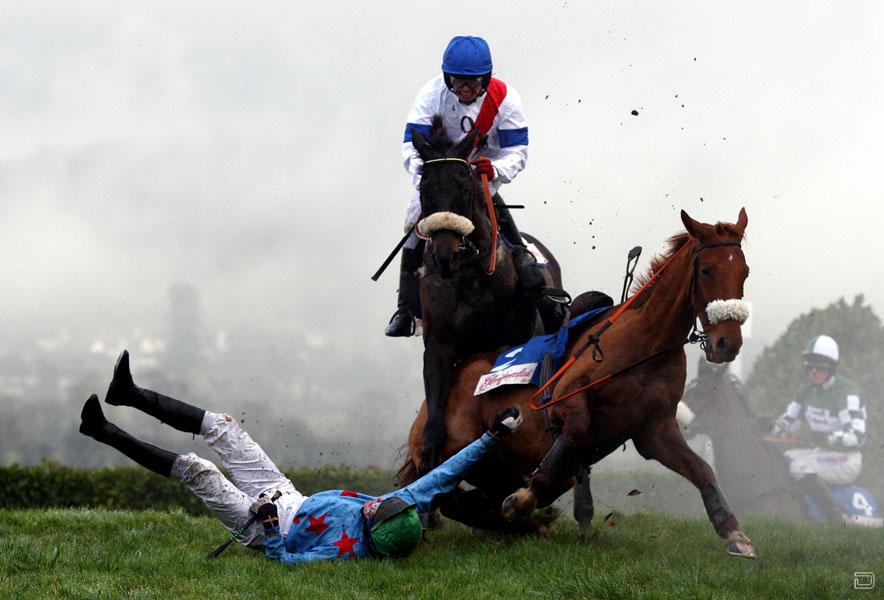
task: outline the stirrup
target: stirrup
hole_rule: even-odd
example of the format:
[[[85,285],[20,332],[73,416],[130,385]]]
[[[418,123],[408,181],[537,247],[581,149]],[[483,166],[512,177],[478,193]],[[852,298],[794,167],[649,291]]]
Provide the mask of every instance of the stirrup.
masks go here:
[[[555,303],[569,305],[572,301],[571,296],[565,290],[551,287],[544,287],[541,292],[543,297]]]

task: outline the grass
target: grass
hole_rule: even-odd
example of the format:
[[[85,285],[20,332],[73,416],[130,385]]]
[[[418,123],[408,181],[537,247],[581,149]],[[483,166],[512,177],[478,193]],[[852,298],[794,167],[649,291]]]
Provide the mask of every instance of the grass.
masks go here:
[[[560,519],[549,538],[504,538],[475,534],[449,521],[443,529],[428,533],[429,541],[410,558],[396,561],[348,560],[297,567],[281,566],[235,544],[216,560],[206,561],[202,557],[225,538],[221,525],[211,518],[186,516],[183,512],[122,512],[81,509],[44,510],[0,510],[0,598],[140,599],[303,598],[543,598],[815,598],[879,598],[884,581],[873,591],[853,590],[853,571],[871,571],[884,580],[884,535],[881,530],[850,529],[835,525],[795,525],[771,519],[745,519],[744,527],[761,553],[755,562],[727,556],[707,521],[647,514],[617,515],[586,536],[571,521]]]

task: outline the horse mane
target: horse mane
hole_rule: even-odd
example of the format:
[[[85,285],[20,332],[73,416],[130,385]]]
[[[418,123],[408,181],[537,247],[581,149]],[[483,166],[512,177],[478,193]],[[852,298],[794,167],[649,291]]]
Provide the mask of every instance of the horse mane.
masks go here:
[[[438,152],[442,156],[453,147],[455,143],[448,134],[443,124],[442,116],[437,114],[432,117],[431,124],[430,135],[427,141],[434,152]]]
[[[668,247],[664,253],[655,256],[651,261],[648,270],[643,274],[637,277],[630,291],[631,294],[634,293],[649,281],[658,270],[678,251],[693,239],[689,232],[684,231],[671,236],[667,241]],[[744,236],[740,232],[735,224],[723,222],[719,222],[712,226],[715,236],[721,239],[735,239],[742,240]],[[640,303],[640,298],[636,303]]]

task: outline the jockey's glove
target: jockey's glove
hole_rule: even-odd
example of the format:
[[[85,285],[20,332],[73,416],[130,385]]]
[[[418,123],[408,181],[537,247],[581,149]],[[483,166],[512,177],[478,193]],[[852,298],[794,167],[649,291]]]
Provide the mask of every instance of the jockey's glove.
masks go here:
[[[278,510],[272,499],[266,495],[262,495],[250,508],[250,512],[256,515],[257,518],[261,520],[265,530],[272,529],[278,526]]]
[[[788,425],[781,420],[776,420],[778,421],[774,422],[769,431],[769,435],[776,436],[786,436],[788,429]]]
[[[495,170],[490,160],[486,157],[480,157],[470,162],[474,165],[476,173],[480,175],[484,174],[487,178],[490,181],[494,179],[496,175]]]
[[[493,437],[503,437],[517,430],[523,421],[523,419],[517,407],[511,407],[498,412],[489,430]]]

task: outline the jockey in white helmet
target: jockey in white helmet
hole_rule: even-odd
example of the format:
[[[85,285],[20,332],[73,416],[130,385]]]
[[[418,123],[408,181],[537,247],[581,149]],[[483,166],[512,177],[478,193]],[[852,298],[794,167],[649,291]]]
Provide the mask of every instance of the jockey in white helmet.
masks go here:
[[[810,432],[809,438],[814,447],[789,450],[785,454],[790,463],[790,472],[803,490],[814,498],[831,520],[840,520],[840,510],[833,514],[834,505],[826,485],[848,485],[854,482],[860,473],[862,460],[860,450],[867,438],[867,412],[857,386],[846,378],[836,373],[840,360],[839,348],[834,339],[826,335],[819,335],[812,340],[802,356],[806,379],[785,411],[774,424],[771,433],[775,435],[797,434],[806,422]]]

